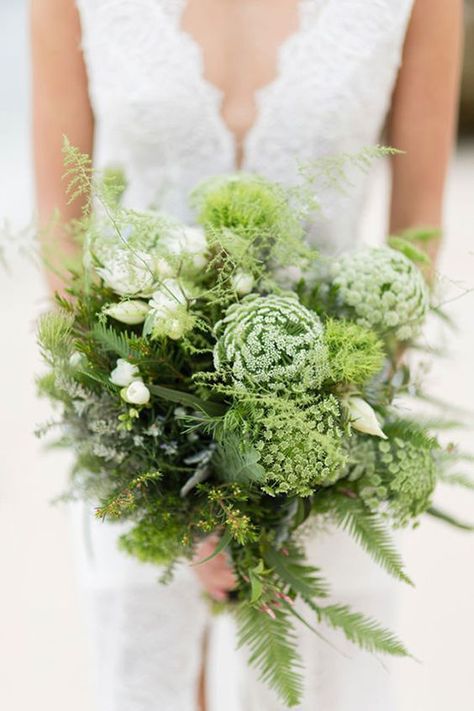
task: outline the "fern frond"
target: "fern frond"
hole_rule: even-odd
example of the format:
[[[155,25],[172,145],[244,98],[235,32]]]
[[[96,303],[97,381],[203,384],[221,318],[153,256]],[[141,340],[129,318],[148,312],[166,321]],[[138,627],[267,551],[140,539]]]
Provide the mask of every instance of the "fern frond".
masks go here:
[[[138,355],[131,342],[130,338],[125,332],[116,330],[101,323],[99,323],[92,329],[91,334],[95,341],[99,343],[105,350],[114,353],[124,359],[132,358]]]
[[[299,594],[304,600],[310,600],[316,597],[324,598],[328,596],[329,592],[327,583],[319,576],[319,569],[302,562],[303,556],[296,552],[290,549],[289,556],[286,556],[269,546],[264,553],[264,559],[268,566],[273,569],[284,583],[288,585],[294,593]]]
[[[63,146],[62,150],[64,158],[65,173],[62,178],[67,180],[66,192],[68,199],[68,204],[70,204],[80,197],[86,197],[88,198],[84,211],[87,212],[92,188],[93,174],[92,162],[90,156],[81,152],[77,147],[73,146],[65,135],[63,142]]]
[[[414,584],[404,571],[404,564],[392,541],[387,529],[378,515],[367,510],[359,501],[343,496],[334,496],[331,511],[337,525],[348,531],[362,548],[380,565],[394,577],[411,585]]]
[[[394,656],[411,656],[401,641],[390,631],[380,625],[376,621],[350,609],[348,605],[335,604],[328,606],[315,608],[320,621],[324,621],[332,628],[341,630],[348,640],[369,652],[377,652]]]
[[[298,671],[303,666],[296,650],[296,641],[294,629],[287,612],[282,609],[274,609],[274,618],[262,610],[248,604],[241,604],[236,611],[236,615],[238,630],[238,647],[247,646],[250,651],[249,663],[253,665],[259,671],[261,680],[269,684],[278,694],[285,705],[289,707],[295,707],[300,702],[303,688],[303,683],[301,675]]]

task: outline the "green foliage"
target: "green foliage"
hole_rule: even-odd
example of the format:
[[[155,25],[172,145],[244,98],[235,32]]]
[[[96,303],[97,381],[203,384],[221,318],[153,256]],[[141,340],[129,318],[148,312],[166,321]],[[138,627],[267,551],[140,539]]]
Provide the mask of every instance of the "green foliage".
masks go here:
[[[70,203],[81,197],[86,197],[87,201],[83,211],[87,214],[90,204],[91,196],[91,192],[93,185],[93,177],[92,160],[87,154],[83,154],[79,149],[71,144],[67,137],[64,137],[63,144],[63,151],[65,171],[63,178],[67,181],[67,185],[66,192]]]
[[[331,378],[334,383],[350,383],[361,386],[382,369],[384,358],[384,349],[381,341],[374,332],[351,321],[330,319],[325,324],[325,341],[328,348]]]
[[[43,355],[50,364],[60,359],[66,358],[71,354],[73,347],[72,331],[74,322],[74,317],[69,313],[62,311],[54,311],[41,315],[38,326],[38,341],[42,350]]]
[[[143,517],[126,533],[121,535],[119,542],[120,549],[142,561],[159,565],[167,565],[172,561],[180,558],[189,551],[188,528],[181,517],[174,515],[172,511],[164,513],[158,512],[149,514]]]
[[[278,694],[285,705],[292,707],[297,706],[300,701],[302,693],[302,678],[298,671],[302,666],[296,650],[296,639],[293,626],[288,613],[283,609],[276,609],[271,616],[266,612],[247,603],[239,605],[236,612],[239,646],[247,646],[250,652],[249,663],[255,666],[260,673],[261,680],[269,684]]]
[[[357,612],[352,611],[348,606],[338,604],[323,607],[319,605],[316,609],[319,619],[334,628],[342,631],[348,640],[356,644],[363,649],[373,653],[377,652],[397,656],[409,656],[407,649],[390,631],[382,627],[375,621]]]
[[[351,490],[338,494],[334,493],[330,496],[316,497],[314,505],[316,512],[329,513],[333,521],[342,528],[348,531],[364,550],[382,567],[393,576],[409,584],[413,584],[404,571],[404,566],[399,554],[396,550],[387,530],[387,526],[378,515],[367,509],[361,501],[353,497]]]
[[[105,351],[110,352],[121,358],[126,360],[131,359],[136,359],[139,352],[140,341],[134,337],[129,335],[125,330],[120,331],[111,326],[106,326],[104,323],[98,322],[91,331],[91,335],[95,342],[101,346]]]
[[[147,495],[147,489],[150,485],[160,480],[162,476],[160,472],[154,471],[136,477],[123,489],[109,498],[106,502],[96,509],[96,517],[103,519],[107,518],[118,519],[127,515],[138,508],[140,498]]]
[[[448,524],[458,529],[471,532],[474,531],[474,524],[461,521],[452,515],[435,507],[430,507],[427,512],[431,516]]]
[[[397,236],[393,236],[388,239],[388,243],[391,248],[397,250],[403,254],[409,259],[416,264],[425,266],[430,264],[430,260],[427,254],[416,247],[409,240]]]
[[[265,474],[265,470],[260,463],[261,456],[259,452],[249,444],[240,441],[236,434],[226,437],[222,443],[218,445],[213,461],[217,475],[226,481],[232,481],[242,483],[259,482],[263,481]]]
[[[285,549],[285,553],[277,550],[273,546],[268,546],[264,552],[264,558],[269,568],[275,571],[283,582],[288,585],[292,593],[296,595],[300,595],[304,600],[309,601],[314,600],[314,598],[324,598],[328,596],[329,592],[328,586],[319,574],[319,569],[309,565],[305,561],[305,556],[303,551],[294,546]]]

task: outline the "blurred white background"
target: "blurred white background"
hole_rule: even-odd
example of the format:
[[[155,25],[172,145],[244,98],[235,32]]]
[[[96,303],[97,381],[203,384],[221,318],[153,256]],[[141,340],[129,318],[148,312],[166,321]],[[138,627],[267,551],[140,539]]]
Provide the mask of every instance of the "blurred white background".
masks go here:
[[[67,508],[50,506],[50,500],[61,492],[67,473],[68,455],[44,452],[32,431],[51,415],[46,404],[35,399],[34,375],[40,369],[34,334],[36,316],[48,305],[45,285],[39,270],[12,246],[7,248],[8,272],[0,271],[1,348],[0,359],[0,707],[6,711],[43,711],[84,711],[93,709],[87,642],[75,578],[74,558]],[[416,590],[401,589],[401,617],[397,632],[422,663],[407,661],[397,663],[395,671],[399,695],[398,711],[472,711],[474,707],[474,534],[469,535],[428,520],[405,537],[404,553],[410,575],[416,580]],[[0,220],[7,217],[15,228],[29,224],[34,213],[30,149],[28,55],[26,3],[22,0],[0,0]],[[447,194],[447,232],[440,270],[444,279],[469,288],[474,286],[474,144],[461,143],[452,165]],[[450,312],[457,321],[459,333],[449,336],[450,358],[435,364],[429,376],[431,392],[459,405],[472,408],[474,397],[474,294],[470,292],[450,304]],[[221,690],[213,690],[216,711],[238,711],[232,702],[233,664],[222,662],[231,640],[224,623],[217,639],[218,651],[214,658],[221,666]],[[383,234],[387,179],[383,166],[374,175],[374,186],[364,222],[372,239]],[[439,492],[439,503],[466,518],[474,520],[474,495],[452,489]],[[472,431],[462,433],[459,438],[466,447],[472,444]]]

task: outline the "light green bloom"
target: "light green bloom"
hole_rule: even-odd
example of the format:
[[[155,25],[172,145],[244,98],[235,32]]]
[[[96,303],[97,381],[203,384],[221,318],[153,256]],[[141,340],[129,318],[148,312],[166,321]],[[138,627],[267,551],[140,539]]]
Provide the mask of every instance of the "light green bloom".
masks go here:
[[[398,340],[406,340],[415,336],[426,316],[429,306],[429,293],[428,288],[420,271],[405,255],[388,247],[364,247],[359,250],[342,255],[333,265],[333,283],[336,287],[340,304],[355,315],[357,323],[381,333],[393,332]]]
[[[319,486],[328,486],[335,483],[344,473],[345,457],[342,447],[343,433],[340,427],[341,413],[339,403],[333,395],[314,399],[313,404],[303,408],[293,401],[277,398],[270,406],[255,407],[246,419],[244,427],[253,446],[260,456],[259,462],[265,471],[263,489],[270,494],[282,494],[308,496]]]

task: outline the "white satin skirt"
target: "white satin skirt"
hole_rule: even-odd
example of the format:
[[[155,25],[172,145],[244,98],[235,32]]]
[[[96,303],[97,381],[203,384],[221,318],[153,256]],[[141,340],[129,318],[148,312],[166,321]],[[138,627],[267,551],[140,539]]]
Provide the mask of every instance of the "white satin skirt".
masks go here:
[[[203,657],[204,639],[215,623],[192,570],[182,565],[169,585],[158,583],[159,571],[154,565],[141,563],[117,549],[117,538],[124,529],[122,525],[97,521],[81,504],[73,504],[72,515],[77,551],[79,584],[83,594],[86,621],[89,626],[97,694],[96,711],[196,711],[197,688]],[[302,625],[298,625],[299,650],[305,665],[304,699],[296,711],[397,711],[389,661],[361,651],[349,643],[339,634],[325,628],[320,628],[330,645]],[[389,578],[344,532],[315,533],[308,543],[308,556],[312,563],[320,567],[331,585],[333,601],[346,603],[396,630],[398,583]],[[208,655],[206,676],[209,693],[208,711],[285,711],[286,707],[261,683],[246,662],[245,650],[234,655],[232,640],[227,641],[227,651]],[[308,621],[314,622],[310,611],[305,611]]]

